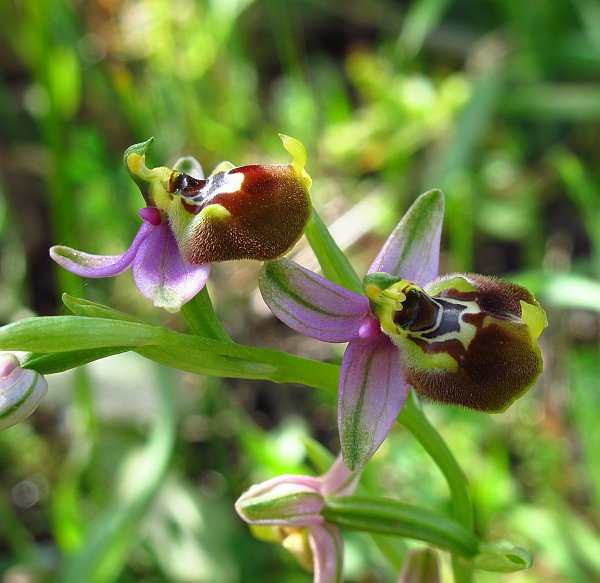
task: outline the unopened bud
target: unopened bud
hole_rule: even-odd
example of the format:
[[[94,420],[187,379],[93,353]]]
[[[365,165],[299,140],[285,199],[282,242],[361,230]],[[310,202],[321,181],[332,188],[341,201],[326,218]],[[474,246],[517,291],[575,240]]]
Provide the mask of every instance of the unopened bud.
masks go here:
[[[318,479],[305,476],[286,475],[278,477],[253,486],[238,499],[235,505],[236,511],[246,522],[257,525],[306,526],[323,522],[320,513],[324,505],[324,501],[319,489]]]
[[[13,354],[5,354],[0,356],[0,431],[20,422],[30,415],[37,407],[46,394],[48,385],[44,377],[35,371],[21,368],[18,360]]]

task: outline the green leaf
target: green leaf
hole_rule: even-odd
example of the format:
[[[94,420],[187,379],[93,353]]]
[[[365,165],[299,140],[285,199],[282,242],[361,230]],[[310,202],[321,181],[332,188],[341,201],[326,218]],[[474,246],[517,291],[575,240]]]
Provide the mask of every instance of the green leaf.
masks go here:
[[[143,321],[133,315],[117,310],[111,307],[100,304],[64,293],[62,296],[62,300],[66,307],[75,315],[119,320],[131,322],[144,323]]]
[[[231,339],[223,327],[221,322],[215,312],[206,286],[193,298],[181,307],[181,311],[191,329],[195,334],[212,338],[224,341],[231,341]]]
[[[131,350],[131,346],[117,346],[115,347],[98,348],[86,350],[79,350],[56,353],[49,353],[33,352],[26,355],[21,361],[21,367],[34,370],[44,375],[57,373],[72,369],[94,361]]]
[[[306,237],[318,260],[324,276],[331,281],[359,294],[363,294],[361,281],[345,255],[338,246],[313,207],[311,218],[306,228],[305,233]]]
[[[21,350],[45,353],[63,353],[86,350],[129,347],[143,356],[165,365],[197,374],[234,378],[262,379],[280,383],[289,382],[304,384],[334,392],[338,388],[339,366],[299,357],[280,351],[258,348],[191,335],[179,333],[167,328],[135,322],[96,317],[58,316],[25,319],[0,328],[0,350]],[[79,309],[74,301],[70,303],[71,308]],[[87,302],[85,310],[91,309]]]
[[[46,353],[123,346],[141,346],[159,343],[166,329],[138,323],[119,320],[87,317],[65,316],[49,316],[24,319],[0,328],[0,350],[22,350]]]

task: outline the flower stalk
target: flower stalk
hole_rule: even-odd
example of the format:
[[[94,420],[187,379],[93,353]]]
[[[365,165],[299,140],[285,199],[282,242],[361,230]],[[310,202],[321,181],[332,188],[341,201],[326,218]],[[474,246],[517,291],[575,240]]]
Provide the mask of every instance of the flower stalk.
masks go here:
[[[328,522],[349,529],[405,537],[425,542],[445,550],[470,558],[478,553],[479,541],[472,531],[464,527],[455,521],[441,517],[424,509],[406,504],[395,500],[379,498],[368,498],[352,496],[342,498],[326,499],[322,514]]]

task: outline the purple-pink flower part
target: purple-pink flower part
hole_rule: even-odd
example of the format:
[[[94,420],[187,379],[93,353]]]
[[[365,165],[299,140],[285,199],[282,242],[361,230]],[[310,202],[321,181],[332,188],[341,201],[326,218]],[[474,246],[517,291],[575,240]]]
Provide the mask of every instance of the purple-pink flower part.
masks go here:
[[[46,395],[48,386],[47,382],[42,375],[33,370],[22,368],[17,357],[9,353],[2,353],[0,357],[0,430],[3,430],[22,421],[34,411]]]
[[[141,294],[156,306],[172,311],[177,311],[185,303],[191,299],[204,287],[210,273],[210,264],[192,265],[183,259],[173,234],[167,222],[161,219],[160,213],[156,208],[147,207],[139,211],[143,222],[130,247],[124,254],[106,256],[89,254],[63,246],[53,246],[50,250],[51,257],[62,267],[80,276],[90,278],[100,278],[116,276],[133,267],[134,280]]]

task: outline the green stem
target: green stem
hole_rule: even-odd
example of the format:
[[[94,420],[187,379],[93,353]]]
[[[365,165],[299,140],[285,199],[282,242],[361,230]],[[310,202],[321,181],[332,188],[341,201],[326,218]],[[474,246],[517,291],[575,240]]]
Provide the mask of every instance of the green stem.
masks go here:
[[[472,557],[478,552],[479,541],[472,531],[452,520],[440,516],[428,510],[386,498],[368,498],[356,496],[327,498],[322,513],[327,522],[346,528],[410,538],[423,541],[466,557]]]
[[[471,532],[474,524],[473,509],[465,475],[441,436],[426,418],[415,395],[412,391],[399,416],[399,421],[419,442],[436,464],[444,476],[450,489],[454,517],[456,521]],[[455,583],[469,583],[472,579],[470,570],[462,566],[457,557],[453,556],[452,561]]]
[[[31,368],[35,363],[35,370],[43,374],[64,370],[65,363],[75,363],[88,362],[96,357],[108,356],[112,351],[121,352],[125,347],[157,362],[182,370],[194,373],[220,377],[262,379],[280,383],[289,382],[302,384],[335,392],[338,384],[339,366],[300,357],[272,349],[265,349],[212,339],[191,334],[181,334],[170,329],[141,323],[102,317],[78,316],[56,316],[25,319],[6,326],[0,329],[0,348],[4,350],[25,350],[46,353],[30,355],[26,364]],[[78,346],[79,350],[73,350],[73,346]]]
[[[453,512],[455,519],[466,528],[473,529],[473,512],[465,476],[442,437],[426,418],[416,399],[413,395],[407,401],[399,416],[400,423],[411,432],[435,462],[446,479],[452,496]]]
[[[455,583],[471,583],[473,578],[471,569],[462,564],[460,557],[456,554],[452,554],[451,561],[453,574]]]
[[[181,311],[185,318],[191,330],[196,334],[227,342],[231,341],[230,337],[224,329],[220,320],[216,314],[206,287],[204,287],[194,298],[182,306]]]
[[[209,374],[213,376],[236,378],[261,379],[279,383],[297,383],[333,392],[337,391],[339,372],[339,366],[300,357],[275,350],[263,349],[231,343],[219,343],[214,344],[215,350],[212,356],[214,367],[209,371],[205,359],[211,357],[210,352],[199,346],[198,359],[193,359],[194,347],[189,338],[182,343],[177,341],[177,337],[171,336],[174,342],[132,348],[141,355],[169,366],[197,374]],[[220,348],[224,344],[229,344],[232,349],[226,356]],[[230,364],[234,358],[235,370]],[[217,362],[217,357],[224,363]],[[222,361],[223,356],[229,360]]]

